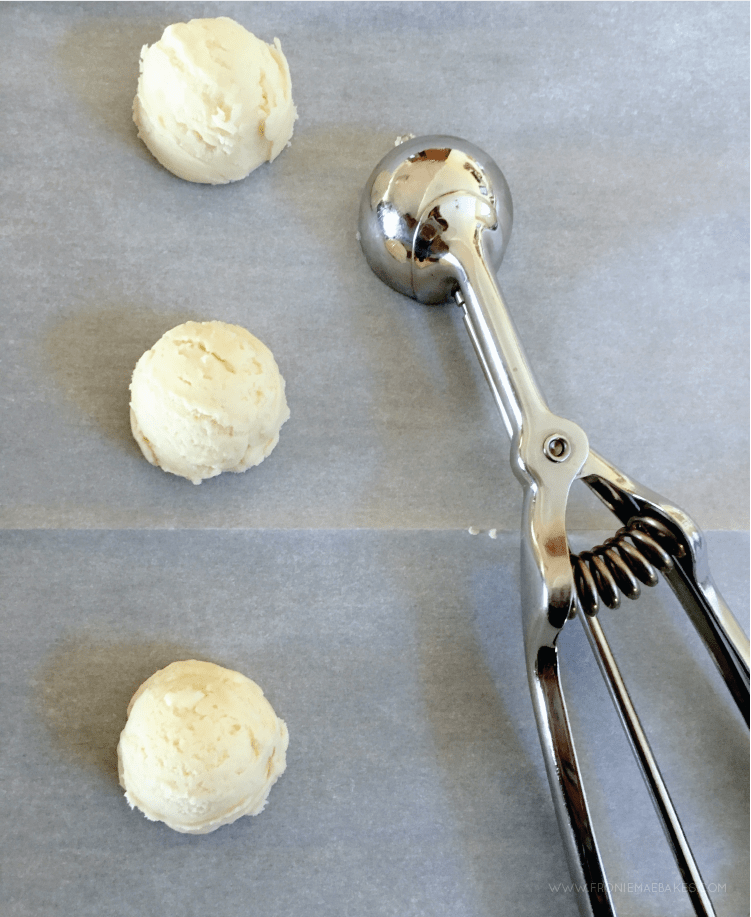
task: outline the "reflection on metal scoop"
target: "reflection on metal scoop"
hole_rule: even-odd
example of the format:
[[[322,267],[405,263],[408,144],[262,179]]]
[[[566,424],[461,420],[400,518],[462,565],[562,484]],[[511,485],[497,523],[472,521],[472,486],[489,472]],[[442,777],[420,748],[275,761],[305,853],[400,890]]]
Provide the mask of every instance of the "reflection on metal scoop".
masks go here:
[[[512,223],[512,202],[507,183],[498,166],[482,151],[468,143],[447,137],[430,137],[438,146],[427,150],[423,146],[424,138],[410,141],[396,148],[383,159],[372,176],[362,200],[360,222],[361,244],[369,263],[377,275],[396,290],[424,303],[443,303],[451,299],[463,267],[463,246],[481,231],[486,253],[494,272],[499,268],[507,245]]]
[[[697,914],[715,913],[667,790],[598,618],[600,598],[610,609],[619,605],[621,593],[632,600],[640,594],[639,584],[655,585],[659,569],[683,605],[749,724],[749,642],[711,581],[703,533],[683,511],[635,482],[590,449],[585,433],[575,424],[550,412],[536,383],[495,280],[513,224],[511,197],[503,174],[489,156],[470,143],[453,137],[429,136],[410,140],[388,153],[372,173],[361,199],[359,230],[363,252],[374,272],[392,288],[425,304],[455,301],[463,310],[465,324],[511,439],[511,465],[523,488],[521,590],[526,659],[531,694],[551,789],[582,914],[591,917],[616,914],[592,826],[560,682],[556,641],[564,623],[577,612],[629,738]],[[622,523],[613,540],[577,556],[570,552],[564,523],[570,486],[578,479],[583,480]]]

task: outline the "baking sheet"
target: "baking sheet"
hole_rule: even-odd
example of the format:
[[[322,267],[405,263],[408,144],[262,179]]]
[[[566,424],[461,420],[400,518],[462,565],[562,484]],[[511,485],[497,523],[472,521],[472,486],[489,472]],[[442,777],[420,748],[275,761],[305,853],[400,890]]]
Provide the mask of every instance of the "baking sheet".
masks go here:
[[[508,464],[508,441],[455,308],[426,308],[400,297],[371,275],[355,239],[359,194],[376,161],[406,132],[465,136],[499,161],[514,197],[515,224],[499,281],[550,407],[583,425],[597,451],[689,511],[708,533],[714,577],[746,628],[748,609],[748,6],[739,3],[651,3],[73,3],[0,4],[0,75],[5,136],[1,164],[3,283],[0,292],[0,549],[3,553],[0,794],[4,831],[0,893],[12,914],[136,914],[156,910],[283,913],[512,915],[576,911],[538,747],[522,658],[517,565],[520,492]],[[115,781],[114,752],[130,692],[157,667],[186,656],[210,659],[256,678],[291,729],[289,764],[263,814],[202,838],[185,838],[130,812]],[[163,171],[138,140],[130,116],[140,50],[173,21],[228,14],[267,41],[278,35],[290,64],[299,117],[290,149],[242,182],[217,188],[187,184]],[[671,783],[719,914],[748,913],[748,770],[744,730],[669,593],[661,588],[605,621]],[[134,362],[164,331],[186,319],[237,321],[270,345],[285,377],[292,415],[272,456],[255,470],[194,485],[147,465],[129,434],[127,386]],[[580,631],[567,626],[562,644],[573,720],[619,914],[691,913]],[[576,492],[567,521],[581,548],[607,534],[611,519]]]

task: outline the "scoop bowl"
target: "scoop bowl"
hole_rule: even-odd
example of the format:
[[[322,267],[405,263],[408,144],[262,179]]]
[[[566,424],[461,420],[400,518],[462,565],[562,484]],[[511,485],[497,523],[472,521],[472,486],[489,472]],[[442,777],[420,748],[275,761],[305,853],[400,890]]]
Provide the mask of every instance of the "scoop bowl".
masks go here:
[[[486,153],[467,141],[451,136],[429,135],[412,139],[396,147],[381,160],[372,173],[362,195],[359,219],[360,243],[367,261],[376,275],[397,291],[426,304],[440,304],[451,299],[462,275],[462,256],[468,246],[480,244],[485,258],[495,272],[499,268],[509,239],[513,216],[512,201],[508,185],[500,169]]]

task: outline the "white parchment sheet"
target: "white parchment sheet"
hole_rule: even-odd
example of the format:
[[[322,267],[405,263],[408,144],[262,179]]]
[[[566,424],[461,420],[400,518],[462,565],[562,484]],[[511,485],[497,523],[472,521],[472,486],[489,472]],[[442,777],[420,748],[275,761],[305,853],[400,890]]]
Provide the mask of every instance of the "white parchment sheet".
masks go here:
[[[0,824],[0,911],[13,917],[243,914],[412,917],[577,914],[529,701],[522,645],[518,569],[521,490],[509,467],[509,442],[455,306],[424,307],[391,291],[369,271],[356,237],[360,193],[374,165],[403,134],[453,133],[485,149],[505,172],[514,201],[514,228],[498,280],[550,408],[582,425],[597,452],[689,512],[707,534],[714,578],[744,627],[748,625],[749,549],[749,6],[742,3],[280,3],[5,3],[0,4],[0,577]],[[264,812],[204,837],[181,836],[129,809],[117,784],[115,751],[129,696],[152,671],[179,658],[206,658],[256,679],[290,729],[289,763]],[[748,736],[711,663],[669,590],[662,585],[603,618],[720,915],[748,914]],[[299,117],[289,149],[241,182],[215,188],[187,183],[164,171],[139,141],[131,116],[140,50],[174,21],[228,15],[268,42],[278,36],[289,62]],[[129,432],[128,386],[134,363],[166,330],[188,319],[240,323],[270,347],[286,380],[291,417],[273,454],[257,468],[193,485],[147,464]],[[560,638],[565,689],[599,837],[620,915],[687,916],[691,907],[577,621]],[[609,513],[577,489],[567,515],[572,541],[580,550],[613,532]]]

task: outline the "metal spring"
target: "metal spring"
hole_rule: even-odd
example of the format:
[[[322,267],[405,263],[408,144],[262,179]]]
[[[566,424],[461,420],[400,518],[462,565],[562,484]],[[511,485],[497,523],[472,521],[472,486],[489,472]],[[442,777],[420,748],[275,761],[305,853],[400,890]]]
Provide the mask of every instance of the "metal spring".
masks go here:
[[[667,526],[659,520],[646,516],[640,516],[633,519],[602,544],[587,551],[571,555],[575,584],[581,608],[591,617],[597,614],[601,600],[611,610],[620,606],[620,593],[633,600],[641,594],[640,583],[652,587],[658,583],[657,571],[667,573],[673,565],[673,558],[683,556],[686,551]]]

